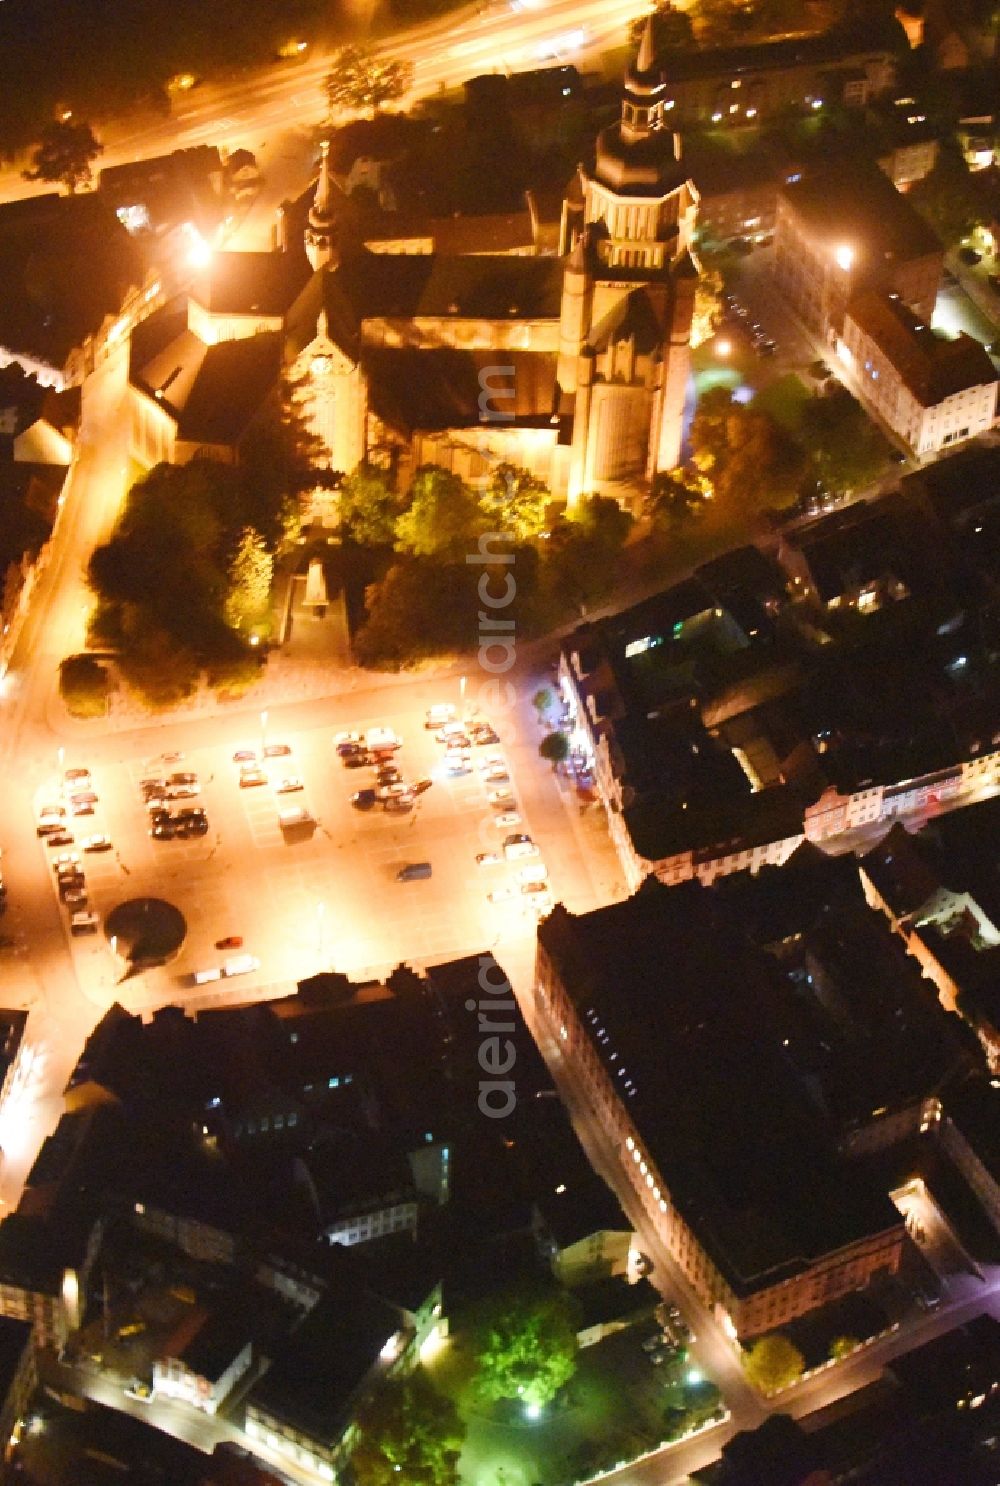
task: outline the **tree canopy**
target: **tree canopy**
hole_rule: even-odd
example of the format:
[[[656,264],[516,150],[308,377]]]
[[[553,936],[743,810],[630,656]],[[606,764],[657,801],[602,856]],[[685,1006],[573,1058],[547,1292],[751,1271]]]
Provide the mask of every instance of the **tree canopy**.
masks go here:
[[[570,1292],[553,1289],[542,1291],[519,1290],[495,1296],[485,1305],[472,1335],[477,1365],[477,1388],[487,1400],[521,1400],[527,1406],[540,1408],[548,1404],[576,1372],[578,1307]]]
[[[501,463],[495,470],[492,482],[481,498],[481,507],[488,521],[497,529],[509,534],[518,543],[535,538],[545,529],[547,509],[552,497],[545,483],[530,474],[527,470],[508,463]]]
[[[370,109],[373,117],[384,104],[399,100],[412,83],[412,63],[400,61],[384,61],[372,50],[363,46],[349,45],[339,48],[333,55],[325,83],[326,97],[331,114],[346,109]]]
[[[654,475],[644,502],[645,513],[655,528],[663,530],[675,531],[702,512],[706,503],[710,498],[710,488],[708,480],[691,466],[661,472]]]
[[[357,1486],[394,1486],[403,1481],[409,1486],[459,1486],[458,1463],[465,1432],[454,1402],[438,1393],[421,1367],[407,1377],[388,1380],[358,1412],[357,1423],[358,1439],[351,1456],[351,1469]]]
[[[339,511],[343,529],[352,540],[360,544],[376,546],[392,546],[396,531],[396,523],[401,507],[388,472],[373,464],[365,462],[357,466],[344,480],[339,493]]]
[[[940,147],[934,167],[924,178],[914,183],[908,195],[910,201],[947,248],[955,246],[986,216],[986,205],[982,184],[970,171],[959,149],[946,141]]]
[[[438,465],[428,464],[417,468],[407,496],[408,507],[396,521],[396,545],[398,550],[425,557],[457,557],[474,548],[478,535],[484,528],[483,514],[477,497],[458,476]]]
[[[766,1393],[774,1392],[790,1385],[802,1375],[805,1365],[803,1356],[791,1341],[781,1333],[775,1332],[759,1338],[743,1354],[742,1360],[745,1373],[753,1386]]]
[[[265,615],[275,553],[284,539],[289,498],[279,482],[268,485],[259,468],[252,471],[198,458],[183,466],[158,465],[130,490],[121,516],[109,540],[93,551],[87,577],[98,604],[94,635],[119,649],[119,667],[131,684],[160,706],[188,693],[204,668],[221,681],[230,681],[256,665],[241,629]]]
[[[32,167],[22,172],[26,180],[65,184],[70,194],[91,182],[93,163],[103,151],[103,146],[96,138],[88,123],[60,120],[48,124],[32,154]]]
[[[691,424],[690,437],[693,461],[697,470],[707,476],[717,497],[741,509],[755,509],[779,503],[797,488],[806,464],[805,451],[767,414],[736,402],[729,390],[723,387],[715,387],[708,390],[699,401]]]

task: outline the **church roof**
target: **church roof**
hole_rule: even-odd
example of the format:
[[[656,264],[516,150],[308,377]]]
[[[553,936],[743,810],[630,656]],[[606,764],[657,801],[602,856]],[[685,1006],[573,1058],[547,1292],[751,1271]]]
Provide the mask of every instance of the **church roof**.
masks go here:
[[[326,273],[325,304],[331,337],[353,355],[362,322],[369,318],[411,319],[421,317],[446,317],[507,320],[558,319],[561,298],[562,264],[558,259],[500,255],[457,256],[372,254],[363,251],[345,255],[338,267]]]
[[[159,404],[175,420],[178,438],[193,443],[235,446],[277,384],[281,366],[281,336],[276,332],[207,345],[186,327],[184,314],[170,311],[153,316],[137,328],[132,342],[130,383]]]
[[[291,250],[286,252],[215,252],[208,267],[194,280],[190,296],[210,314],[252,314],[279,318],[288,311],[311,277],[312,270],[303,251]]]
[[[377,347],[362,350],[362,362],[369,377],[369,392],[372,408],[383,421],[408,434],[482,425],[491,422],[481,405],[481,373],[488,370],[494,414],[502,414],[499,428],[528,425],[547,426],[551,423],[555,394],[556,358],[551,353],[516,351],[463,351],[451,348],[426,349]]]
[[[590,343],[593,350],[601,350],[613,343],[619,343],[630,338],[634,339],[636,351],[641,354],[653,354],[662,345],[665,338],[664,328],[660,323],[647,293],[641,289],[632,291],[616,308],[615,315],[602,323]]]

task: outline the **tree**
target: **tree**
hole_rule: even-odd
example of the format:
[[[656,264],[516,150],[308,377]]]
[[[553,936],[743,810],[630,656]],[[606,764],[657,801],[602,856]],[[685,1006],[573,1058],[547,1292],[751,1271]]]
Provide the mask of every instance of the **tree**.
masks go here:
[[[841,1335],[832,1340],[829,1351],[830,1358],[835,1361],[839,1361],[849,1356],[859,1348],[861,1344],[858,1338],[848,1335]]]
[[[539,745],[539,755],[544,759],[550,762],[555,766],[564,762],[568,758],[570,750],[570,741],[566,733],[559,731],[554,731],[544,737]]]
[[[578,506],[555,524],[545,550],[545,579],[553,596],[563,605],[583,606],[593,603],[606,595],[614,583],[616,561],[631,529],[632,519],[612,498],[595,496],[581,500]]]
[[[107,669],[93,657],[88,655],[69,656],[60,663],[59,680],[60,692],[68,709],[73,716],[87,718],[104,716],[107,708],[107,700],[110,689],[110,680]]]
[[[863,487],[876,477],[885,464],[888,448],[884,437],[850,393],[838,385],[832,391],[816,395],[803,408],[801,416],[801,435],[810,455],[817,479],[829,490],[840,493]]]
[[[958,243],[984,218],[986,207],[981,184],[970,171],[960,150],[954,145],[942,143],[934,167],[925,177],[915,183],[908,194],[910,201],[948,249]]]
[[[763,1393],[772,1393],[788,1386],[801,1378],[805,1365],[802,1355],[792,1342],[781,1333],[771,1333],[756,1340],[750,1348],[741,1355],[745,1373],[753,1386]]]
[[[396,521],[396,548],[416,555],[441,558],[462,556],[474,547],[478,536],[485,526],[477,497],[458,476],[440,466],[430,464],[418,467],[408,494],[409,507]]]
[[[673,470],[659,472],[654,476],[644,502],[644,511],[655,528],[674,531],[698,515],[711,497],[711,488],[707,479],[692,467],[678,467]]]
[[[554,694],[551,688],[545,687],[541,687],[533,696],[533,705],[540,714],[546,714],[554,703]]]
[[[464,562],[448,564],[428,559],[405,559],[393,564],[380,582],[371,584],[365,592],[367,619],[356,635],[354,649],[360,665],[397,670],[425,656],[472,648],[478,638],[477,568]]]
[[[273,578],[274,560],[261,535],[251,527],[245,527],[240,533],[229,567],[230,590],[226,600],[226,618],[235,629],[258,618],[266,608]]]
[[[417,1486],[459,1486],[458,1463],[465,1432],[453,1400],[439,1394],[421,1367],[405,1378],[388,1380],[359,1411],[357,1419],[358,1441],[351,1455],[351,1469],[358,1486],[395,1486],[402,1481]]]
[[[47,126],[34,150],[32,168],[21,173],[26,180],[65,184],[71,195],[81,186],[89,184],[92,177],[91,164],[103,151],[103,145],[97,140],[88,124],[65,120],[51,123]]]
[[[640,14],[630,23],[629,36],[632,46],[638,47],[647,22],[648,13],[652,15],[654,47],[656,55],[667,49],[690,47],[695,42],[691,19],[686,11],[676,9],[668,0],[657,0],[655,7],[651,12]]]
[[[345,479],[339,493],[339,512],[343,529],[352,540],[362,545],[387,546],[394,542],[400,505],[388,473],[374,464],[362,462]]]
[[[711,337],[721,322],[723,310],[722,302],[723,280],[721,272],[716,268],[703,268],[696,284],[690,346],[696,347]]]
[[[566,1290],[551,1289],[542,1292],[518,1291],[493,1296],[472,1332],[477,1364],[477,1388],[487,1400],[520,1400],[527,1406],[543,1408],[576,1373],[578,1305]]]
[[[503,462],[496,468],[491,485],[481,497],[481,507],[489,522],[519,543],[535,538],[545,529],[547,509],[552,496],[545,483],[535,477],[526,469]]]
[[[383,104],[399,100],[411,85],[413,69],[410,62],[383,61],[370,49],[354,45],[339,48],[334,54],[325,83],[326,94],[331,114],[343,109],[370,109],[373,118]]]

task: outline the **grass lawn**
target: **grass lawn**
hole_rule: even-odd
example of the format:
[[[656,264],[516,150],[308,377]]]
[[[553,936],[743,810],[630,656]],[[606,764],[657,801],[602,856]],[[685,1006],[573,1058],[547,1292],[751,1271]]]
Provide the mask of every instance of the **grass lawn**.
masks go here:
[[[427,1368],[437,1388],[455,1398],[468,1432],[460,1463],[464,1486],[567,1486],[593,1471],[577,1464],[588,1450],[610,1451],[613,1458],[629,1458],[656,1445],[664,1437],[666,1409],[684,1407],[684,1386],[668,1366],[654,1367],[639,1345],[644,1329],[635,1326],[579,1353],[578,1374],[538,1420],[503,1419],[474,1395],[472,1362],[459,1337],[452,1339]]]
[[[812,399],[812,393],[795,373],[790,373],[774,381],[757,393],[754,400],[754,408],[770,414],[785,431],[794,436],[799,432],[803,407]]]

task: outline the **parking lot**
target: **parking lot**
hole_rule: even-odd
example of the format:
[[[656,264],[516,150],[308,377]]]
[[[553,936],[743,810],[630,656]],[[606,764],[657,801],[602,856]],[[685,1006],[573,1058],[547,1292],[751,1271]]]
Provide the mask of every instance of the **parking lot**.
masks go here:
[[[445,747],[425,725],[424,688],[391,716],[337,710],[343,721],[288,728],[275,716],[254,728],[237,719],[226,743],[178,749],[183,758],[148,755],[92,767],[95,813],[67,823],[75,835],[106,833],[114,849],[93,855],[79,851],[90,906],[101,918],[126,897],[163,896],[182,911],[189,927],[185,943],[173,963],[128,977],[100,932],[71,940],[78,973],[88,996],[106,1005],[114,996],[134,1010],[169,999],[241,998],[263,986],[288,991],[293,981],[324,967],[352,974],[385,973],[400,961],[418,965],[487,948],[529,953],[537,917],[517,875],[525,860],[477,866],[477,854],[502,854],[505,836],[530,831],[541,850],[532,863],[546,866],[554,897],[582,911],[605,899],[617,873],[605,831],[579,821],[579,807],[536,753],[541,732],[528,711],[497,725],[498,743],[469,748],[469,772],[450,777],[445,766]],[[354,791],[376,785],[374,769],[345,767],[333,742],[341,729],[365,730],[378,726],[394,728],[403,743],[394,760],[407,781],[432,780],[404,812],[352,808]],[[153,840],[140,782],[174,769],[198,775],[198,796],[169,801],[169,808],[204,807],[209,831],[194,838]],[[260,755],[265,744],[287,743],[291,754],[264,761],[268,783],[241,788],[237,750]],[[260,965],[249,973],[196,987],[195,973],[220,967],[233,956],[251,955]],[[489,791],[510,789],[518,818],[501,827]],[[506,763],[510,783],[485,780],[483,764],[500,756]],[[301,807],[312,822],[283,831],[278,811]],[[399,870],[418,861],[431,863],[431,876],[398,881]],[[291,774],[302,779],[302,790],[278,794],[273,785]],[[36,808],[59,792],[56,775],[37,792]],[[226,938],[243,940],[239,947],[215,948]],[[58,853],[39,840],[38,851],[54,858]],[[87,766],[87,757],[72,757],[66,766]]]

